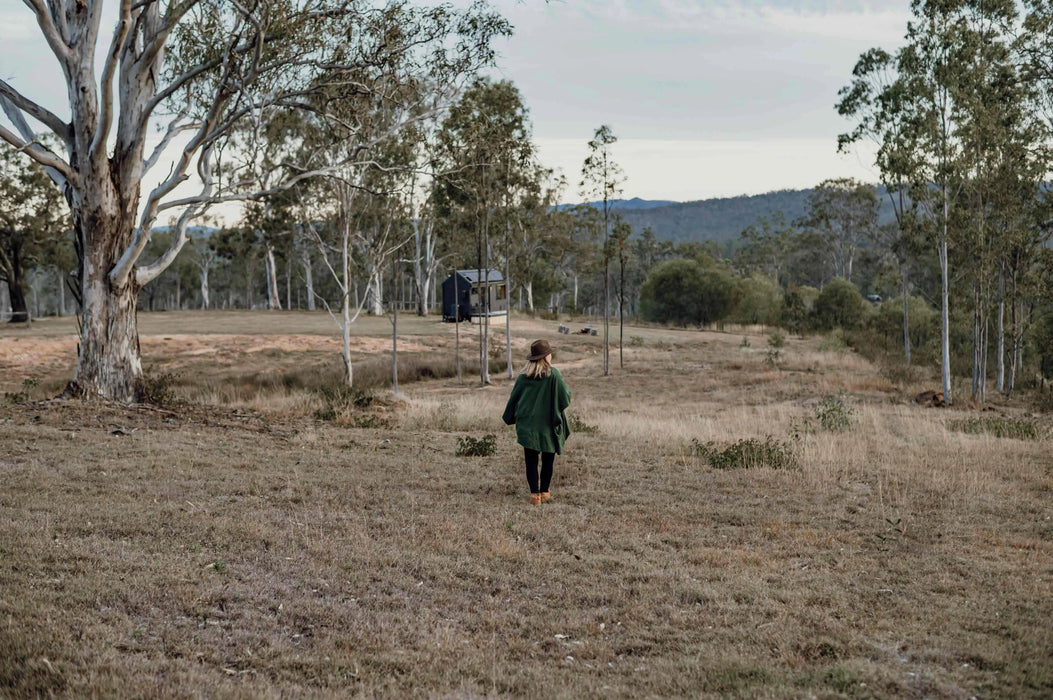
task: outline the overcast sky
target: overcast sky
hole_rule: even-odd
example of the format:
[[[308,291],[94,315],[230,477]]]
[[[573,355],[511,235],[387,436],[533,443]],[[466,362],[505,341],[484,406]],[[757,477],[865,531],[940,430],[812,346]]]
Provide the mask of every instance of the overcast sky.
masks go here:
[[[872,47],[900,47],[909,16],[909,0],[551,0],[498,0],[495,4],[516,27],[514,38],[500,44],[499,75],[515,82],[531,112],[536,138],[544,164],[562,169],[572,186],[564,198],[575,202],[587,142],[599,125],[609,124],[619,139],[612,152],[625,172],[624,196],[684,201],[810,187],[827,178],[845,176],[876,182],[871,153],[844,156],[836,153],[836,136],[851,126],[834,111],[838,90],[849,82],[858,55]]]
[[[893,48],[900,46],[909,16],[909,0],[550,0],[493,0],[492,4],[515,25],[515,36],[500,42],[498,75],[517,84],[530,111],[543,163],[561,170],[571,184],[563,199],[580,201],[577,185],[588,142],[597,127],[609,123],[619,140],[612,153],[627,175],[623,196],[684,201],[813,186],[826,178],[847,176],[876,182],[871,153],[844,156],[836,153],[836,136],[851,126],[834,111],[838,89],[850,81],[852,68],[860,53],[874,46]],[[21,2],[0,2],[0,76],[59,114],[68,114],[61,77],[30,13]]]

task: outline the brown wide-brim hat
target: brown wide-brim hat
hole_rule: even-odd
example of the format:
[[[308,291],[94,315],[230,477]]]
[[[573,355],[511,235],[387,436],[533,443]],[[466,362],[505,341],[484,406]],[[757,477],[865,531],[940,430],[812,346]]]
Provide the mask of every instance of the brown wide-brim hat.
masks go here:
[[[530,347],[530,353],[531,353],[527,359],[532,362],[541,360],[547,356],[552,352],[550,345],[546,340],[537,340],[532,343]]]

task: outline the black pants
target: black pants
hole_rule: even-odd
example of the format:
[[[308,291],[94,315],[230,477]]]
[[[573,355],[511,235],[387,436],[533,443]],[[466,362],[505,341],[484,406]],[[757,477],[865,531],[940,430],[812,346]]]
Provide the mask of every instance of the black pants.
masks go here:
[[[524,448],[526,464],[526,476],[531,493],[548,492],[553,472],[555,453],[539,452],[528,448]],[[540,482],[539,484],[538,464],[539,454],[541,458]]]

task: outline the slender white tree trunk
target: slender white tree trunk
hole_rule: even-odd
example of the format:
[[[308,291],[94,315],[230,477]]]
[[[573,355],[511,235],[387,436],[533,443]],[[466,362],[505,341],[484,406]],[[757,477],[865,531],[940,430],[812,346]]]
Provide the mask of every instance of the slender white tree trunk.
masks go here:
[[[911,345],[909,333],[909,296],[906,265],[901,265],[900,271],[901,277],[902,305],[902,315],[903,343],[905,355],[905,359],[908,364],[911,362]]]
[[[1005,310],[1005,280],[1004,261],[999,266],[998,296],[997,311],[997,371],[996,390],[1002,393],[1005,389],[1005,326],[1004,322]]]
[[[200,268],[200,282],[201,304],[201,309],[204,310],[208,309],[210,305],[209,292],[209,268],[207,265]]]
[[[948,232],[948,217],[949,209],[945,191],[944,196],[944,213],[940,238],[938,248],[938,253],[941,277],[941,374],[944,399],[947,404],[952,404],[950,364],[949,333],[949,280],[947,240]]]
[[[350,331],[351,319],[350,300],[352,284],[350,277],[350,264],[349,243],[350,233],[348,228],[345,224],[341,239],[341,269],[342,299],[341,306],[342,358],[344,369],[344,377],[346,384],[349,388],[353,386],[353,371],[350,352]]]
[[[535,311],[534,306],[532,284],[532,280],[528,280],[523,286],[525,290],[526,294],[526,301],[527,309],[532,315]]]
[[[305,246],[301,253],[301,259],[305,277],[305,282],[307,301],[307,309],[314,312],[316,308],[313,275],[313,267],[312,265],[310,252]]]
[[[281,305],[277,280],[276,265],[273,247],[269,244],[266,245],[265,261],[267,278],[268,300],[268,308],[271,310],[281,310]]]

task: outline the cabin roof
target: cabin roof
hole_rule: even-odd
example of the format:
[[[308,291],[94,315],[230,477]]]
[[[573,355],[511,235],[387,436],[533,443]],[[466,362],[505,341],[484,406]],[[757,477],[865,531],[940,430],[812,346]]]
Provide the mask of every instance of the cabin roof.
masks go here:
[[[470,269],[456,270],[457,274],[471,283],[475,283],[487,279],[486,270]],[[498,270],[490,269],[488,278],[490,282],[499,282],[504,280],[503,275]]]

